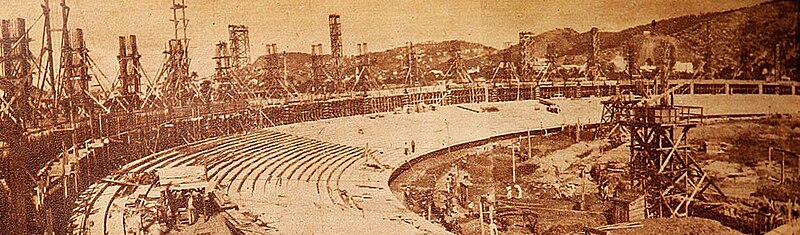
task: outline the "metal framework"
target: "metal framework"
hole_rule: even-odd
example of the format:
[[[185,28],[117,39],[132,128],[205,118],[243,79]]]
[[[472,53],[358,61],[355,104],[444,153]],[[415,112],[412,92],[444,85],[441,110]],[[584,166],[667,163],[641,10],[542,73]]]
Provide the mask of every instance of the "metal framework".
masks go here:
[[[250,64],[250,50],[249,29],[244,25],[228,25],[230,49],[230,55],[232,62],[232,68],[240,69]]]
[[[4,121],[9,120],[21,127],[27,126],[33,122],[32,109],[28,103],[31,94],[30,89],[32,81],[31,66],[31,57],[29,49],[30,38],[28,38],[24,19],[19,18],[13,21],[7,20],[2,20],[2,44],[0,47],[0,52],[2,52],[2,60],[0,72],[0,87],[3,91],[0,108],[0,118]]]
[[[609,100],[601,101],[603,108],[601,118],[601,124],[596,134],[601,134],[600,138],[607,138],[611,140],[613,144],[621,144],[623,133],[627,133],[628,131],[622,123],[625,118],[630,117],[632,108],[639,104],[640,100],[633,99],[632,97],[619,94],[612,96]]]
[[[270,44],[269,49],[272,54],[266,56],[266,65],[262,76],[265,83],[264,87],[270,97],[286,97],[295,96],[298,92],[293,84],[288,79],[289,74],[288,73],[286,53],[280,54],[276,54],[277,48],[276,44]]]

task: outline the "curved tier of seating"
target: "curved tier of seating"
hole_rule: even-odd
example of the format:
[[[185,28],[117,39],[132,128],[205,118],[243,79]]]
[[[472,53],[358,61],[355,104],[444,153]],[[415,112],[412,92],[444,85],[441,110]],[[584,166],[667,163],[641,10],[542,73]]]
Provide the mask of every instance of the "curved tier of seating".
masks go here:
[[[126,194],[139,190],[145,191],[150,185],[121,184],[113,182],[125,182],[125,173],[134,173],[149,172],[163,168],[193,165],[206,165],[208,178],[230,194],[237,194],[245,192],[249,195],[266,195],[269,183],[274,182],[279,186],[289,186],[288,181],[300,182],[303,175],[307,178],[306,182],[315,177],[328,186],[338,184],[333,182],[349,166],[363,156],[364,149],[338,144],[333,144],[272,131],[263,130],[254,133],[209,139],[162,151],[132,162],[126,165],[115,174],[89,187],[82,195],[72,217],[74,234],[123,234],[123,223],[124,205]],[[313,190],[315,194],[320,190]]]

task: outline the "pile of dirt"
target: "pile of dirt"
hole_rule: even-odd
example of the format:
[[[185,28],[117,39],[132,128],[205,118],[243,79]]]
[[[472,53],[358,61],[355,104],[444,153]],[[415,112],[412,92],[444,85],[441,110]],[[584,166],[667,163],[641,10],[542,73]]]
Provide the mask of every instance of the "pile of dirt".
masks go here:
[[[712,235],[728,235],[743,234],[739,232],[724,226],[718,221],[708,219],[693,217],[689,217],[685,218],[658,218],[646,219],[642,222],[642,226],[637,228],[627,229],[613,230],[611,234],[631,235],[652,234],[666,235],[675,234],[693,234],[700,235],[705,234]]]

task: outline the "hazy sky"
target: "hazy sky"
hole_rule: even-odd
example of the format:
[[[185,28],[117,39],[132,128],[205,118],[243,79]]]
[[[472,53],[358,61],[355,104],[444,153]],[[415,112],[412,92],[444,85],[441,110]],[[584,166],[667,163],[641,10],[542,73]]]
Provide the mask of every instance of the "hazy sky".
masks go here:
[[[249,26],[253,58],[264,54],[266,43],[277,43],[279,50],[309,52],[311,44],[322,43],[325,52],[330,53],[327,16],[332,13],[341,14],[344,52],[348,56],[356,53],[356,43],[366,42],[372,52],[402,45],[406,42],[440,41],[458,39],[482,43],[499,48],[506,42],[516,42],[519,31],[543,32],[552,29],[569,27],[581,32],[595,26],[604,31],[614,31],[660,19],[684,15],[727,10],[754,5],[765,0],[648,0],[631,1],[609,0],[579,1],[525,0],[512,1],[506,0],[392,1],[356,0],[334,1],[194,0],[186,0],[189,7],[186,11],[189,22],[189,35],[191,43],[192,70],[198,71],[202,77],[213,73],[213,43],[227,39],[227,24],[243,24]],[[137,34],[143,63],[150,76],[154,76],[163,60],[164,43],[172,36],[170,0],[67,0],[71,10],[69,28],[83,27],[91,55],[109,77],[115,77],[117,73],[116,54],[119,35]],[[41,13],[41,0],[0,0],[0,18],[6,19],[20,17],[27,19],[32,33],[34,54],[38,54],[41,43],[42,21],[32,24]],[[59,0],[51,0],[54,16],[54,28],[61,28]]]

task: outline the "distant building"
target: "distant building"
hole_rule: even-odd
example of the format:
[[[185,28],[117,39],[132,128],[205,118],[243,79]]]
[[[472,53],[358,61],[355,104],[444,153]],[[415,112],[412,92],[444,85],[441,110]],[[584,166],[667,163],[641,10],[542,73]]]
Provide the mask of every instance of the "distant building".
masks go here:
[[[676,62],[673,68],[674,73],[675,72],[681,72],[690,73],[694,73],[693,64],[689,62]]]

